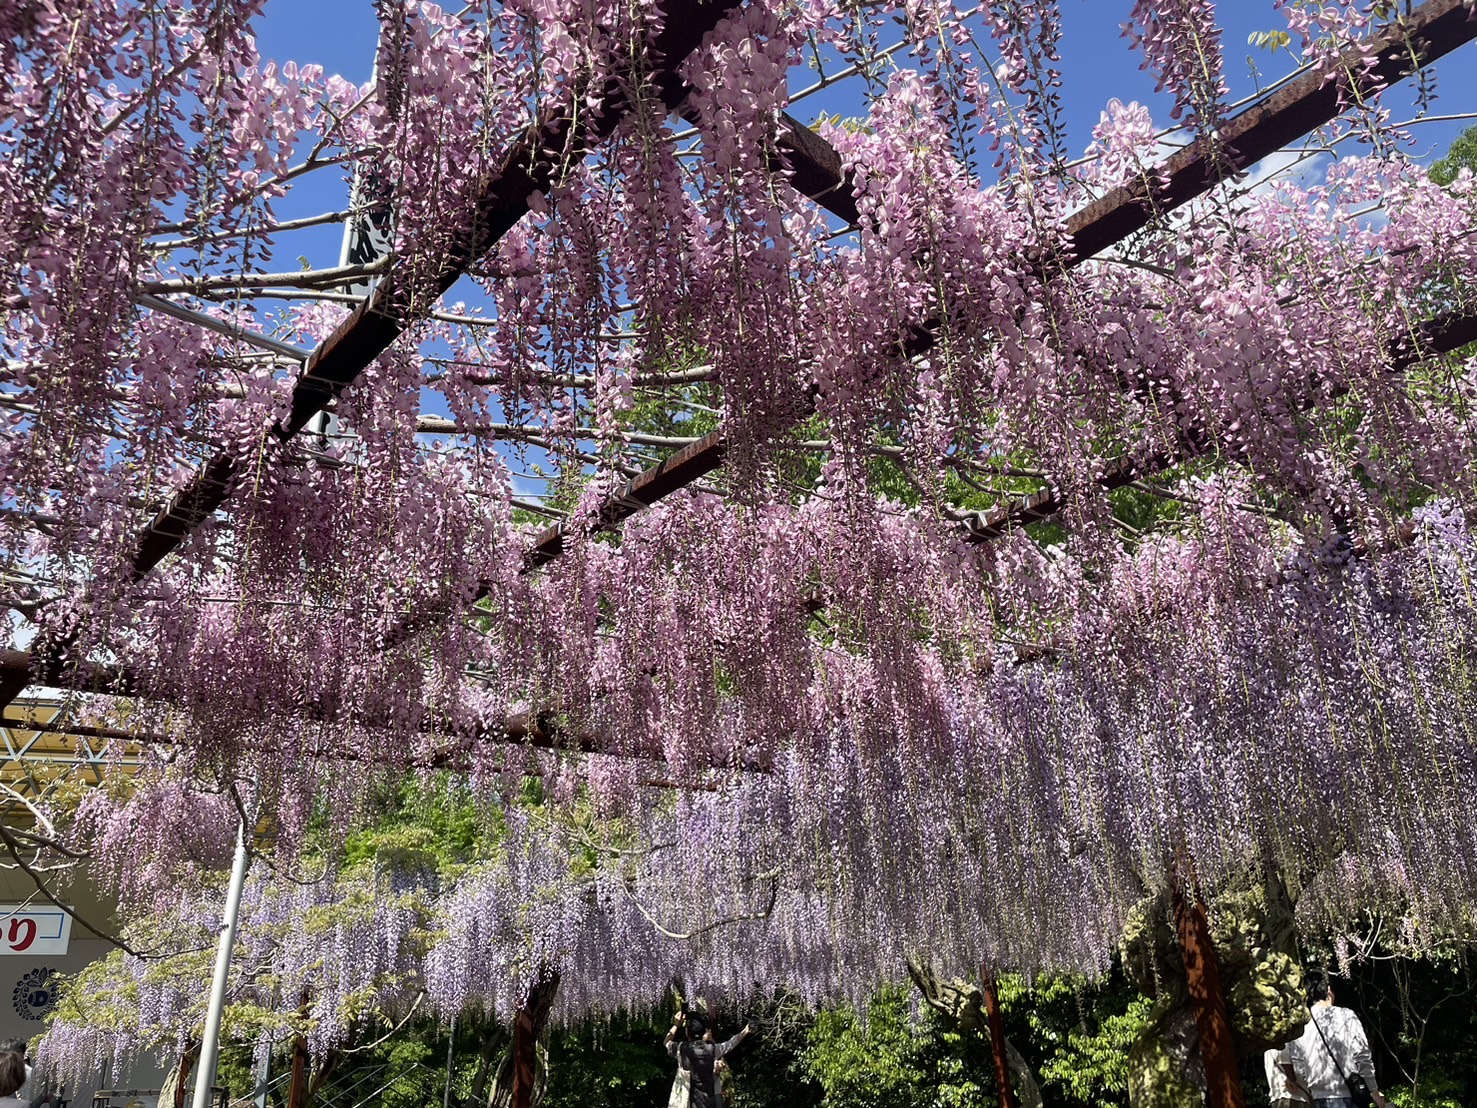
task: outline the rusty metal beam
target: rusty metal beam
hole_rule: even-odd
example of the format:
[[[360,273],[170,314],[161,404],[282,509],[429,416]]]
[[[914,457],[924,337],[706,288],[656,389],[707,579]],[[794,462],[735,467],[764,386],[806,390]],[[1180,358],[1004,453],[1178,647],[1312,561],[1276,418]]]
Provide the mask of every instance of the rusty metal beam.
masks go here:
[[[1047,275],[1082,264],[1150,223],[1154,216],[1181,206],[1294,140],[1333,120],[1339,112],[1338,88],[1311,69],[1269,97],[1223,123],[1214,147],[1201,138],[1165,161],[1151,179],[1168,183],[1151,191],[1142,180],[1114,190],[1066,220],[1069,248],[1054,268],[1042,268]],[[1360,93],[1368,93],[1377,84],[1397,81],[1477,38],[1477,20],[1470,18],[1464,0],[1430,0],[1380,34],[1377,65],[1361,82]],[[640,474],[626,487],[647,485],[652,495],[636,504],[619,492],[591,528],[600,531],[709,473],[724,462],[728,443],[719,431],[685,449],[674,473],[671,459]],[[839,159],[813,158],[805,190],[808,195],[851,194],[852,188],[839,172]],[[565,525],[545,529],[526,556],[530,565],[543,565],[563,552]],[[1024,520],[1043,518],[1061,509],[1048,490],[1013,508]],[[908,344],[919,352],[929,346],[933,332],[921,324]],[[1132,465],[1126,463],[1116,472],[1104,474],[1104,479],[1126,484],[1136,479]],[[1347,53],[1351,70],[1360,71],[1360,51]]]
[[[1430,319],[1401,334],[1388,348],[1387,357],[1392,375],[1403,372],[1421,361],[1452,352],[1477,341],[1477,313],[1453,312]],[[1070,490],[1051,486],[966,521],[963,525],[963,539],[970,543],[984,543],[995,539],[1011,529],[1048,520],[1063,510],[1071,497]],[[1136,481],[1156,476],[1195,457],[1202,456],[1213,443],[1205,443],[1200,451],[1188,450],[1173,454],[1159,454],[1140,460],[1124,457],[1110,461],[1093,480],[1092,485],[1105,492],[1127,487]]]

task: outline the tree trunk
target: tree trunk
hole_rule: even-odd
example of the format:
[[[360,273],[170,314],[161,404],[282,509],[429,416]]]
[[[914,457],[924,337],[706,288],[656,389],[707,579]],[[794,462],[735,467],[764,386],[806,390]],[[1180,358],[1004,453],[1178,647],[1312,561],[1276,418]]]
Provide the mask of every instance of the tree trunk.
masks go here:
[[[986,1010],[987,1000],[981,987],[961,978],[941,982],[932,967],[910,957],[906,962],[907,971],[928,1004],[946,1018],[957,1031],[990,1040],[993,1049],[994,1035]],[[1004,1035],[1002,1019],[1000,1031],[1004,1054],[1011,1077],[1000,1088],[1010,1088],[1015,1104],[1023,1108],[1041,1108],[1043,1100],[1030,1066]],[[987,976],[992,997],[994,993],[993,980]]]
[[[539,1046],[559,985],[558,974],[547,974],[530,989],[528,996],[515,1017],[510,1048],[499,1067],[488,1101],[488,1108],[536,1108],[542,1100],[547,1087],[547,1055]]]
[[[300,1034],[295,1037],[288,1104],[288,1108],[306,1108],[308,1097],[308,1050],[305,1036]]]
[[[326,1055],[322,1063],[312,1077],[307,1088],[307,1099],[310,1104],[327,1081],[337,1069],[344,1056],[340,1050],[331,1050]]]
[[[1191,874],[1187,888],[1178,880],[1171,881],[1173,907],[1186,974],[1187,989],[1198,1034],[1200,1052],[1205,1071],[1209,1108],[1245,1108],[1245,1099],[1225,997],[1216,960],[1204,902]]]
[[[993,1056],[1000,1108],[1019,1108],[1019,1103],[1014,1093],[1010,1069],[1010,1062],[1003,1022],[996,992],[993,975],[987,966],[981,972],[983,997]]]
[[[490,1017],[484,1017],[480,1036],[479,1063],[470,1092],[464,1103],[468,1108],[479,1108],[489,1102],[487,1092],[489,1082],[492,1078],[502,1050],[507,1040],[507,1033],[502,1025]]]
[[[294,1039],[293,1059],[288,1098],[288,1108],[306,1108],[309,1097],[308,1076],[307,1071],[309,1056],[305,1035],[300,1030]],[[306,1027],[309,1009],[310,993],[306,987],[301,990],[299,1013],[300,1027]]]
[[[558,990],[559,979],[557,974],[549,974],[541,978],[531,990],[528,998],[516,1017],[512,1042],[513,1064],[512,1108],[533,1108],[536,1097],[535,1091],[538,1066],[537,1048]],[[539,1088],[537,1098],[541,1100],[543,1090]]]

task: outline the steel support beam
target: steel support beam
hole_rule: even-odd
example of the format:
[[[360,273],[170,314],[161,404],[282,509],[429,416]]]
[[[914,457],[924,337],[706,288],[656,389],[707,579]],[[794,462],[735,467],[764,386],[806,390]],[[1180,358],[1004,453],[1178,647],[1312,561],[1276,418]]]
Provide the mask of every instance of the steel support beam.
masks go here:
[[[1065,229],[1069,244],[1066,255],[1041,270],[1046,276],[1080,265],[1148,225],[1153,218],[1188,203],[1272,153],[1333,120],[1340,112],[1338,88],[1319,71],[1311,68],[1275,93],[1221,124],[1215,144],[1200,138],[1167,160],[1147,179],[1163,183],[1150,190],[1143,180],[1115,189],[1067,219]],[[1376,66],[1359,80],[1361,96],[1405,77],[1477,38],[1477,25],[1463,0],[1430,0],[1380,34]],[[718,431],[635,477],[596,518],[592,530],[603,530],[713,471],[724,462],[728,443]],[[526,555],[530,564],[541,566],[564,551],[565,524],[546,528]],[[840,175],[827,179],[822,159],[814,160],[808,187],[824,195],[850,189]],[[1025,521],[1053,514],[1055,494],[1044,491],[1017,509]],[[922,324],[908,343],[922,351],[932,342],[932,329]],[[1361,73],[1363,50],[1347,52],[1347,71]],[[629,498],[626,489],[645,486],[651,494],[640,500]],[[1131,466],[1108,479],[1132,482]]]
[[[1391,375],[1402,373],[1421,361],[1452,352],[1477,341],[1477,314],[1449,313],[1424,322],[1401,335],[1389,348],[1387,354]],[[1064,509],[1071,495],[1065,488],[1053,487],[1030,494],[1014,502],[980,515],[964,524],[962,537],[968,543],[982,543],[994,540],[1011,529],[1047,520]],[[1092,482],[1100,491],[1113,491],[1154,476],[1205,453],[1204,449],[1197,451],[1188,450],[1175,454],[1159,454],[1146,459],[1118,458],[1108,463]]]

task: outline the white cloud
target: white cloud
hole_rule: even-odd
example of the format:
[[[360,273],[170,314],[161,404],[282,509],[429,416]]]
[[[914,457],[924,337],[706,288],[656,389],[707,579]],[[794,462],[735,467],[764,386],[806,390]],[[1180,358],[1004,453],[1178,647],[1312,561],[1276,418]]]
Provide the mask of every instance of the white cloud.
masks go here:
[[[1305,188],[1323,181],[1332,162],[1331,155],[1323,151],[1311,152],[1296,148],[1288,148],[1275,152],[1249,168],[1243,180],[1238,183],[1237,189],[1249,196],[1259,196],[1271,192],[1284,178],[1296,186]]]

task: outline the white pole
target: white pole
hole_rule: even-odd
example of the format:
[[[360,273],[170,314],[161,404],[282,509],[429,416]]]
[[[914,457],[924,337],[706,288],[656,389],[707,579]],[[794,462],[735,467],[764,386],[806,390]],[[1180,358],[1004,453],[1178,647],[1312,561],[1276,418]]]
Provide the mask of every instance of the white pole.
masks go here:
[[[244,821],[238,827],[238,839],[226,899],[224,916],[197,1068],[192,1108],[209,1108],[218,1054],[218,1041],[243,888],[248,867],[249,855],[246,843],[246,827]]]
[[[447,1057],[447,1069],[443,1100],[443,1108],[450,1108],[450,1092],[452,1076],[453,1055],[456,1019],[453,1013],[450,1024]]]

